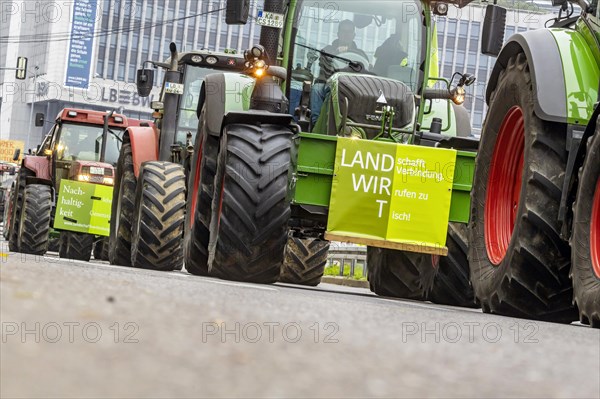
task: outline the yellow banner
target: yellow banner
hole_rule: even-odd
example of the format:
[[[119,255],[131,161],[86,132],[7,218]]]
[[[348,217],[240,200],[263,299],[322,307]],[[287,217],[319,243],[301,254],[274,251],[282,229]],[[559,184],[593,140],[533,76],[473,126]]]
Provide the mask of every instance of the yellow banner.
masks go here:
[[[17,140],[0,140],[0,161],[9,162],[14,162],[16,163],[21,160],[24,152],[24,147],[25,145],[23,141]],[[21,149],[19,159],[16,161],[13,160],[14,151],[18,148]]]

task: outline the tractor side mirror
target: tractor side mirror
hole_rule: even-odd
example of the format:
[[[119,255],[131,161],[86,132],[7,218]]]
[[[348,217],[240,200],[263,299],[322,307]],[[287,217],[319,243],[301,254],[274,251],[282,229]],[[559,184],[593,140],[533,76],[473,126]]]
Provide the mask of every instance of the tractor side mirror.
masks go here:
[[[502,49],[505,31],[507,10],[504,8],[496,5],[488,4],[486,10],[482,31],[481,52],[484,54],[497,57]]]
[[[248,21],[250,9],[250,0],[227,0],[226,11],[226,23],[229,25],[245,25]]]
[[[136,84],[139,97],[148,97],[152,90],[154,83],[154,71],[151,69],[147,69],[143,68],[137,71],[137,79]]]
[[[551,2],[553,7],[563,6],[563,5],[567,3],[567,0],[552,0]]]
[[[21,149],[20,148],[16,148],[13,154],[12,160],[16,162],[19,158],[21,153]]]
[[[44,126],[45,118],[45,117],[44,113],[36,113],[35,118],[35,125],[36,127],[40,127]]]

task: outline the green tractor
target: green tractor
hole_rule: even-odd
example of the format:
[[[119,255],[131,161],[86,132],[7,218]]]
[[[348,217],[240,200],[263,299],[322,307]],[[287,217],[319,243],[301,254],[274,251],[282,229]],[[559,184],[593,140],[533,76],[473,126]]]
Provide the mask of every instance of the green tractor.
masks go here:
[[[261,283],[284,282],[311,285],[320,283],[330,241],[345,241],[367,245],[370,287],[376,294],[472,306],[474,299],[468,277],[466,226],[469,216],[469,199],[477,141],[472,139],[469,119],[464,108],[456,106],[464,101],[465,87],[474,82],[473,76],[458,74],[450,81],[436,77],[434,42],[436,35],[432,14],[446,14],[449,2],[391,1],[299,1],[267,0],[255,19],[262,26],[260,44],[245,52],[244,73],[216,73],[205,76],[197,105],[199,124],[187,186],[187,207],[184,220],[183,256],[186,269],[193,274],[217,276],[226,279]],[[149,201],[134,219],[133,231],[152,231],[157,247],[179,238],[160,223],[166,216],[155,201]],[[248,1],[228,1],[227,23],[244,24],[248,19]],[[173,196],[171,175],[145,183],[149,192],[164,198]],[[139,165],[138,189],[145,173],[154,176],[152,161]],[[172,258],[180,260],[180,251],[172,254]],[[468,1],[454,3],[463,7]]]
[[[484,33],[484,52],[499,55],[485,93],[489,108],[484,125],[476,163],[471,216],[469,227],[471,280],[477,298],[486,312],[551,321],[570,322],[579,316],[581,322],[600,328],[600,146],[598,94],[600,78],[600,24],[598,2],[557,0],[552,2],[562,10],[552,27],[513,35],[502,48],[504,10],[494,6],[488,6],[489,19],[495,21]],[[580,6],[581,14],[575,16],[573,4]]]
[[[117,169],[113,196],[111,230],[108,246],[108,257],[111,264],[169,270],[181,268],[182,256],[173,256],[181,251],[181,240],[176,238],[182,236],[185,192],[185,184],[190,168],[190,164],[198,123],[196,108],[201,85],[205,76],[219,70],[242,72],[245,68],[245,60],[233,51],[218,53],[203,51],[179,52],[175,43],[170,43],[170,58],[164,62],[146,61],[137,74],[137,89],[140,97],[148,97],[153,89],[156,67],[165,71],[159,100],[151,102],[155,127],[133,127],[125,132]],[[161,236],[153,236],[153,229],[146,226],[146,220],[141,214],[161,212],[160,220],[150,221],[168,232]],[[169,194],[154,192],[152,188],[166,182],[169,186]],[[138,185],[141,170],[145,170],[142,184]],[[146,206],[157,206],[149,212]],[[132,235],[135,243],[132,252]],[[134,225],[143,227],[133,229]],[[141,167],[147,161],[147,167]],[[154,179],[161,180],[157,184]]]

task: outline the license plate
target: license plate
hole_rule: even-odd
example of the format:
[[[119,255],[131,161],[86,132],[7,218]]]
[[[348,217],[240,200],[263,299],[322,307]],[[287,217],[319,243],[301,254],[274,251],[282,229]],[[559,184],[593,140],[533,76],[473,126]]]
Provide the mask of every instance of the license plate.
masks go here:
[[[285,15],[271,12],[259,11],[257,18],[257,24],[263,26],[275,28],[283,28],[284,24],[284,16]]]
[[[168,82],[165,85],[165,92],[170,94],[174,94],[181,95],[184,93],[184,86],[183,84]]]

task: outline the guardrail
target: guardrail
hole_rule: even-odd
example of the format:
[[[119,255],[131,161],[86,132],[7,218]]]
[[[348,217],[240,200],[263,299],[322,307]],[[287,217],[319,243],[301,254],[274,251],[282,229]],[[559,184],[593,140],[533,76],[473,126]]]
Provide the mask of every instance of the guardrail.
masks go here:
[[[342,243],[332,242],[329,251],[328,260],[326,266],[327,267],[335,266],[336,261],[340,266],[339,276],[344,276],[346,262],[350,264],[350,275],[354,277],[357,263],[362,264],[362,277],[367,277],[367,265],[366,254],[367,250],[366,246],[347,245]]]

